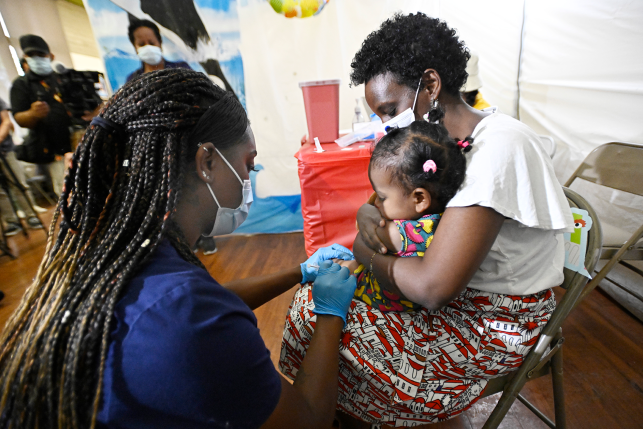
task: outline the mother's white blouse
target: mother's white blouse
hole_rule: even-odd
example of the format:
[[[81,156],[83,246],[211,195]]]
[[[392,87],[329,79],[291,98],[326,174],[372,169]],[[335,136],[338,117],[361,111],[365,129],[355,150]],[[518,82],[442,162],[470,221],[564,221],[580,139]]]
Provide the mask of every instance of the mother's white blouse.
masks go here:
[[[573,232],[573,218],[561,186],[555,175],[551,160],[544,150],[537,135],[526,125],[506,115],[496,112],[484,118],[471,133],[474,138],[473,149],[467,153],[467,170],[463,186],[446,207],[463,207],[475,205],[489,207],[506,217],[500,232],[489,253],[471,281],[469,287],[485,291],[516,295],[526,295],[535,293],[562,283],[564,258],[563,232]]]

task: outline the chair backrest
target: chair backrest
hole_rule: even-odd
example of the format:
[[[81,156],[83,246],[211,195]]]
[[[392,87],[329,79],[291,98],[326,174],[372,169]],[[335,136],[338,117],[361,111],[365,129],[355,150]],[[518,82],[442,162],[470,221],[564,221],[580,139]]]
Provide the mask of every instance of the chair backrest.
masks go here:
[[[586,253],[585,258],[585,267],[589,273],[593,273],[594,268],[600,256],[602,247],[602,228],[598,216],[591,205],[580,195],[574,191],[568,188],[563,188],[571,208],[573,207],[588,211],[593,223],[591,228],[588,232]],[[564,272],[565,278],[564,282],[561,286],[569,291],[573,287],[578,283],[582,283],[581,289],[589,279],[583,275],[564,267]]]
[[[558,330],[568,315],[575,306],[589,279],[580,273],[564,268],[564,282],[560,285],[567,290],[561,301],[557,306],[550,320],[541,334],[541,338],[550,340]],[[592,219],[593,224],[591,228],[588,232],[586,253],[585,258],[585,266],[588,272],[593,273],[596,264],[600,256],[602,245],[602,231],[600,221],[596,213],[589,203],[582,196],[570,189],[564,188],[565,194],[571,207],[575,207],[587,211]],[[544,346],[550,344],[547,342],[539,343],[537,348],[536,346],[533,351],[537,357],[532,359],[539,359],[544,351]]]
[[[625,143],[612,142],[599,146],[590,153],[568,180],[564,187],[569,187],[576,177],[584,180],[614,189],[631,193],[636,195],[643,196],[643,160],[643,146]]]
[[[556,152],[556,145],[554,140],[551,136],[543,135],[539,135],[539,137],[543,146],[543,147],[552,160]]]

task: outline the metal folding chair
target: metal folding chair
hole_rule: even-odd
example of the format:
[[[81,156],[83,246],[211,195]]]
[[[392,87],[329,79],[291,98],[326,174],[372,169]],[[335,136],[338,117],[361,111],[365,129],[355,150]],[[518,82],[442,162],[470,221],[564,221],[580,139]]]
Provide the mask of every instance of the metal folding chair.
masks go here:
[[[502,377],[490,380],[482,396],[485,397],[502,392],[502,396],[482,429],[490,429],[498,427],[516,399],[520,401],[545,423],[552,428],[565,429],[566,425],[563,386],[563,347],[564,340],[561,327],[564,321],[581,297],[583,292],[588,286],[588,278],[581,274],[564,268],[564,281],[561,285],[566,291],[561,301],[557,306],[550,320],[542,332],[537,343],[528,354],[520,368],[515,372]],[[601,224],[594,210],[585,199],[572,190],[564,188],[570,207],[586,210],[594,222],[588,233],[585,263],[586,270],[592,273],[601,252],[602,235]],[[555,411],[555,424],[519,393],[527,381],[546,375],[551,372],[552,377]]]
[[[612,142],[598,147],[589,154],[564,185],[568,188],[576,178],[581,179],[603,186],[637,195],[643,197],[643,146],[631,144]],[[581,300],[589,294],[607,275],[618,264],[634,272],[643,277],[643,271],[631,264],[627,260],[643,260],[643,224],[633,233],[627,232],[603,219],[604,244],[600,259],[608,261],[598,272],[588,285],[581,296]],[[638,291],[626,288],[613,279],[609,277],[611,283],[643,301],[643,291]]]

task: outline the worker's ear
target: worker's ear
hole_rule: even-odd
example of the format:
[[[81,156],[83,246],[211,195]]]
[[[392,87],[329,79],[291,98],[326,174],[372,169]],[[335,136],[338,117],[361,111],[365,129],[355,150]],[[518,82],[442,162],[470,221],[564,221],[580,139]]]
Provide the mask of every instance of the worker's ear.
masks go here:
[[[212,143],[208,142],[199,145],[199,148],[195,156],[196,169],[197,175],[201,181],[212,184],[214,175],[213,174],[216,162],[215,147]]]
[[[53,53],[50,53],[49,56],[51,61],[54,61],[55,57]]]

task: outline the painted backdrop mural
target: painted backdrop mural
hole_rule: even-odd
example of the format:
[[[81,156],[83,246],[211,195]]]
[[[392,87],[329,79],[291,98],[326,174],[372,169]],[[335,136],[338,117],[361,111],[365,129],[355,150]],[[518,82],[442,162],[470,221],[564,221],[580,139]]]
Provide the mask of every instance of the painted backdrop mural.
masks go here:
[[[126,31],[132,18],[147,19],[157,23],[161,31],[163,56],[169,61],[186,61],[194,69],[211,75],[218,74],[218,64],[230,87],[245,107],[246,99],[243,64],[239,48],[240,42],[240,28],[236,0],[83,0],[105,65],[112,91],[121,87],[132,72],[141,67],[141,63]],[[247,220],[236,232],[241,233],[277,233],[303,230],[300,194],[288,195],[269,193],[257,196],[257,179],[262,180],[259,174],[251,173],[254,201]],[[256,165],[261,172],[279,170],[281,166],[270,157],[265,157],[263,165]],[[271,9],[265,1],[260,5]],[[265,151],[260,146],[260,153]],[[288,156],[293,163],[294,158]]]
[[[236,1],[232,0],[84,0],[86,8],[106,69],[111,87],[114,91],[124,84],[128,75],[140,67],[141,63],[127,33],[130,17],[155,21],[161,29],[163,56],[170,61],[187,61],[193,69],[213,75],[217,66],[215,60],[219,63],[224,75],[241,102],[245,107],[245,91],[243,73],[243,64],[238,46],[240,40]]]

